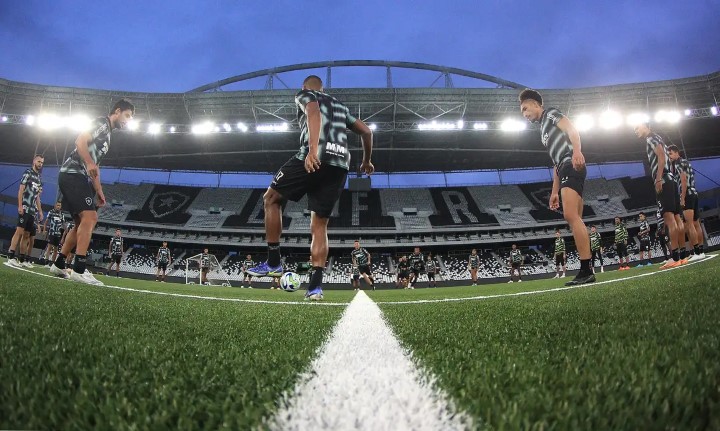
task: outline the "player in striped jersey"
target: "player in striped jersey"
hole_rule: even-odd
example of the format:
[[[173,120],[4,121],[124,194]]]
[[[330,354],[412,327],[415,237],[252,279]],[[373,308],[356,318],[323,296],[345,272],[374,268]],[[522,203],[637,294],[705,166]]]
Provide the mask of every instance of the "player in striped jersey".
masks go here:
[[[639,219],[640,223],[638,235],[640,246],[639,258],[640,262],[637,266],[640,267],[644,265],[647,266],[651,266],[652,264],[650,261],[652,257],[651,253],[650,240],[650,226],[648,222],[644,213],[639,213]],[[643,264],[643,260],[647,261]]]
[[[111,261],[108,270],[108,277],[112,271],[113,265],[116,265],[116,277],[119,277],[119,273],[120,267],[121,262],[124,251],[123,243],[123,239],[121,235],[121,231],[118,227],[115,231],[115,236],[111,240],[109,244],[108,255]]]
[[[665,226],[663,217],[661,211],[661,206],[658,201],[658,208],[656,214],[657,221],[656,234],[656,238],[663,253],[664,257],[663,265],[670,261],[670,251],[668,248],[670,241]]]
[[[168,247],[168,243],[164,241],[158,251],[156,258],[156,263],[157,267],[156,272],[156,281],[161,282],[165,282],[167,266],[172,262],[172,255],[170,250]],[[160,271],[162,271],[162,277],[160,277]]]
[[[662,138],[651,130],[647,124],[640,124],[635,127],[635,135],[646,142],[646,151],[650,166],[656,194],[661,207],[664,221],[670,237],[672,250],[672,261],[663,265],[661,269],[672,268],[683,264],[680,254],[680,247],[685,241],[685,236],[683,223],[680,217],[680,206],[678,188],[669,165],[669,156]]]
[[[25,262],[26,257],[29,257],[32,250],[26,248],[30,236],[30,232],[34,230],[36,212],[40,214],[42,220],[42,211],[40,199],[40,194],[42,187],[42,183],[40,177],[44,162],[44,157],[38,154],[34,156],[32,167],[26,170],[21,177],[17,198],[18,219],[16,229],[11,240],[8,252],[8,264],[17,267],[32,267],[29,261]]]
[[[604,273],[604,267],[602,254],[603,250],[601,241],[601,237],[595,225],[593,225],[589,236],[590,240],[591,253],[592,259],[592,267],[594,272],[596,258],[599,262],[601,271]]]
[[[75,148],[61,166],[58,176],[58,186],[62,196],[62,207],[75,219],[76,227],[68,233],[62,249],[50,271],[56,275],[87,284],[102,285],[86,268],[86,257],[93,231],[97,222],[97,208],[106,205],[100,178],[100,162],[109,151],[113,129],[123,128],[133,117],[135,110],[134,105],[123,98],[115,103],[107,116],[95,119],[92,124],[92,130],[80,133],[75,142]],[[76,257],[72,270],[66,271],[66,258],[75,248]]]
[[[554,253],[556,269],[556,274],[554,278],[564,278],[566,275],[566,268],[567,258],[566,254],[565,241],[561,236],[561,232],[558,228],[556,231],[556,238],[554,244]],[[562,269],[562,276],[560,275]]]
[[[439,268],[438,264],[433,257],[431,253],[428,253],[427,260],[425,264],[426,273],[428,277],[428,281],[429,283],[428,287],[436,288],[437,286],[435,276],[439,273],[438,268]]]
[[[351,253],[351,257],[353,266],[358,268],[358,272],[372,289],[375,290],[374,281],[370,267],[371,263],[371,254],[365,249],[361,247],[359,241],[354,241],[354,248]]]
[[[689,240],[693,247],[689,261],[697,260],[705,257],[703,249],[703,233],[699,220],[699,201],[697,191],[695,187],[694,170],[688,160],[681,157],[678,147],[674,145],[668,146],[668,153],[673,165],[675,174],[680,180],[680,204],[685,221],[685,232]]]
[[[417,281],[420,275],[424,269],[424,263],[425,259],[423,255],[420,251],[420,247],[415,247],[413,254],[410,255],[409,260],[411,271],[410,279],[409,284],[411,289],[414,289]]]
[[[48,211],[43,228],[47,234],[47,245],[43,255],[41,264],[47,263],[52,262],[56,259],[61,239],[63,221],[64,221],[61,209],[61,203],[57,202],[53,208]],[[50,257],[52,254],[52,260]]]
[[[614,239],[619,266],[618,270],[621,271],[630,269],[629,264],[629,258],[627,250],[628,232],[626,227],[620,217],[615,217],[615,235]],[[623,258],[625,262],[623,265]]]
[[[518,282],[522,282],[522,278],[521,265],[524,259],[521,251],[518,249],[516,244],[513,243],[509,258],[510,269],[510,279],[508,283],[513,283],[513,277],[516,271],[518,275]]]
[[[241,289],[245,287],[244,283],[247,282],[247,288],[252,288],[252,281],[253,275],[247,271],[253,268],[255,264],[250,254],[248,254],[242,264],[242,270],[244,274],[243,283],[241,286]]]
[[[479,267],[480,262],[480,258],[478,254],[476,249],[472,249],[471,253],[468,260],[468,268],[470,272],[473,283],[472,285],[475,286],[477,285],[477,271]]]
[[[535,90],[526,89],[519,95],[521,112],[526,119],[532,122],[539,122],[541,131],[541,142],[547,148],[554,165],[552,191],[550,197],[549,205],[551,210],[557,210],[561,204],[564,218],[568,223],[572,232],[580,260],[580,270],[574,279],[564,284],[568,286],[595,282],[595,276],[590,266],[591,256],[589,237],[587,229],[582,219],[583,207],[583,192],[586,175],[585,159],[582,153],[580,135],[570,120],[555,108],[544,108],[542,96]]]

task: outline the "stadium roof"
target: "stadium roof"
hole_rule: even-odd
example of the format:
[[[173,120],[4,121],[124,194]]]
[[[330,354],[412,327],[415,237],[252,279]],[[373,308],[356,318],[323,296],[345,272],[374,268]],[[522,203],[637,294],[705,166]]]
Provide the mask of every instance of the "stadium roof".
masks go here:
[[[3,162],[26,163],[36,150],[51,155],[47,163],[63,160],[77,133],[62,128],[51,130],[25,126],[29,119],[51,114],[57,119],[104,115],[116,100],[126,96],[136,104],[137,131],[123,131],[114,137],[113,148],[104,162],[113,165],[151,168],[273,172],[298,148],[298,137],[293,88],[241,91],[213,91],[240,80],[261,77],[272,83],[285,71],[326,68],[325,82],[331,82],[331,68],[351,65],[393,68],[418,68],[437,72],[446,84],[444,88],[329,88],[328,92],[347,104],[353,112],[375,128],[376,150],[373,158],[378,168],[384,171],[402,171],[484,169],[548,165],[549,160],[534,130],[507,132],[505,120],[513,119],[524,125],[518,109],[517,94],[522,85],[487,75],[441,66],[399,62],[358,61],[310,63],[263,70],[226,79],[183,93],[142,93],[36,85],[0,79],[0,148]],[[541,89],[547,106],[555,106],[574,119],[585,113],[602,122],[604,114],[646,113],[651,119],[658,111],[682,113],[682,122],[657,124],[670,141],[685,146],[692,157],[720,154],[720,147],[712,137],[720,133],[720,117],[716,117],[720,92],[720,71],[712,74],[674,80],[574,89]],[[644,154],[628,126],[604,131],[597,127],[581,135],[589,161],[638,160]],[[471,76],[486,85],[490,82],[499,88],[452,88],[452,75]],[[360,158],[359,140],[352,156],[357,162]]]

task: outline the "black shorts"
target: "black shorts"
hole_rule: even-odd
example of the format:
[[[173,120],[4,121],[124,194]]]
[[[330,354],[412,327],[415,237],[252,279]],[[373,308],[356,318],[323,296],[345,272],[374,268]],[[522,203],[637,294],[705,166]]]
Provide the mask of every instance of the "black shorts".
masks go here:
[[[121,264],[122,254],[113,254],[111,258],[111,261],[117,264]]]
[[[398,278],[403,279],[408,279],[409,277],[409,273],[407,271],[403,271],[398,274]]]
[[[369,265],[358,265],[358,270],[359,274],[364,274],[371,275],[371,273]]]
[[[627,249],[627,245],[624,243],[616,243],[616,247],[617,257],[620,258],[627,257],[628,255]]]
[[[520,269],[521,265],[521,263],[519,262],[515,262],[511,263],[511,268],[514,269]]]
[[[354,274],[353,273],[352,278],[354,281],[358,281],[360,277],[360,275],[358,274]]]
[[[649,237],[644,237],[640,239],[640,250],[643,251],[649,251],[650,249],[650,241]]]
[[[472,265],[470,267],[471,270],[477,270],[479,267],[480,266]]]
[[[565,259],[563,254],[556,254],[555,257],[555,264],[558,265],[565,265]]]
[[[657,196],[661,214],[668,212],[675,214],[681,214],[679,198],[679,194],[676,183],[674,181],[665,179],[662,186],[662,191]]]
[[[57,235],[51,235],[53,236],[49,236],[48,241],[50,245],[57,247],[60,245],[61,236]]]
[[[597,259],[601,261],[599,262],[602,262],[602,258],[601,253],[599,247],[598,249],[592,250],[591,255],[592,259]]]
[[[683,209],[685,211],[690,210],[694,211],[693,217],[693,221],[699,220],[699,202],[697,194],[687,194],[685,198],[685,205]]]
[[[83,175],[79,174],[61,173],[58,176],[58,184],[60,192],[60,199],[62,203],[62,209],[69,212],[73,217],[79,214],[83,211],[96,211],[94,198],[96,193],[89,179]]]
[[[428,279],[429,281],[431,280],[435,280],[435,273],[433,272],[427,272]]]
[[[422,271],[420,269],[416,268],[412,268],[410,271],[416,278],[420,275]]]
[[[254,276],[253,275],[246,271],[244,271],[244,278],[246,279],[250,279]]]
[[[21,228],[27,232],[35,232],[35,214],[26,212],[22,215],[18,215],[17,227]]]
[[[158,270],[166,271],[168,263],[166,262],[159,262],[157,266],[158,266]]]
[[[296,202],[307,194],[308,198],[308,209],[323,218],[329,218],[336,203],[340,196],[346,180],[348,171],[332,165],[322,164],[320,168],[311,174],[305,170],[304,162],[292,156],[280,169],[275,176],[270,186],[274,190],[281,194],[284,198]]]
[[[567,187],[577,192],[580,197],[583,197],[584,185],[587,173],[586,167],[584,167],[579,171],[575,170],[571,161],[566,161],[557,167],[557,173],[560,180],[560,189]]]

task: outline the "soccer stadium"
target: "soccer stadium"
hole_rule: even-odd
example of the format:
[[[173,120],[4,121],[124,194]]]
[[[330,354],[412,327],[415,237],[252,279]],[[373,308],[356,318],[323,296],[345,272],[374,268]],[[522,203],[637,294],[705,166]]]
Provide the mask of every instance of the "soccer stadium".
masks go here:
[[[41,218],[22,264],[0,266],[2,345],[0,428],[101,429],[718,429],[720,317],[720,260],[714,257],[720,241],[720,72],[671,80],[596,87],[540,89],[545,105],[560,109],[579,131],[587,168],[581,219],[600,233],[600,258],[592,261],[596,282],[568,287],[564,284],[581,269],[581,260],[563,211],[549,208],[554,169],[537,127],[521,116],[518,95],[528,85],[469,70],[434,64],[371,60],[343,60],[287,65],[235,75],[180,93],[150,93],[41,85],[0,79],[0,198],[3,208],[0,250],[10,251],[18,220],[18,186],[37,155],[43,155],[40,201],[45,216],[61,197],[59,170],[95,117],[104,117],[121,98],[134,103],[134,119],[112,134],[112,144],[99,169],[106,204],[99,209],[87,256],[87,270],[101,282],[97,285],[76,283],[51,274],[50,233]],[[267,258],[264,195],[280,166],[297,152],[301,129],[295,97],[300,81],[312,74],[322,78],[325,92],[341,101],[372,130],[374,174],[362,174],[363,147],[360,137],[349,132],[350,167],[346,182],[330,215],[322,301],[304,301],[311,274],[311,213],[307,197],[283,205],[280,248],[283,271],[300,274],[300,289],[277,288],[271,275],[248,277],[247,269]],[[660,269],[670,258],[644,143],[632,130],[645,123],[692,164],[698,201],[700,255],[681,266]],[[349,70],[370,70],[382,77],[373,88],[334,87],[333,80]],[[359,277],[353,252],[355,241],[371,256],[372,287]],[[419,248],[422,255],[416,281],[404,282],[402,260]],[[626,229],[628,263],[619,266],[616,217]],[[519,250],[521,278],[510,276],[513,244]],[[158,277],[159,251],[167,241],[166,276]],[[564,268],[557,267],[557,238],[563,238]],[[71,232],[71,214],[63,212],[60,230]],[[428,78],[425,86],[406,84],[407,76]]]

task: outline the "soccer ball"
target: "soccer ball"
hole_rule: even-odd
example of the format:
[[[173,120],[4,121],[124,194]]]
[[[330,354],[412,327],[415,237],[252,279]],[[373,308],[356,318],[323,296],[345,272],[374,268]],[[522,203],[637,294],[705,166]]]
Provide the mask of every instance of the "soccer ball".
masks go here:
[[[282,275],[280,280],[280,284],[283,290],[287,292],[294,292],[299,288],[301,283],[299,275],[293,272],[287,272]]]

